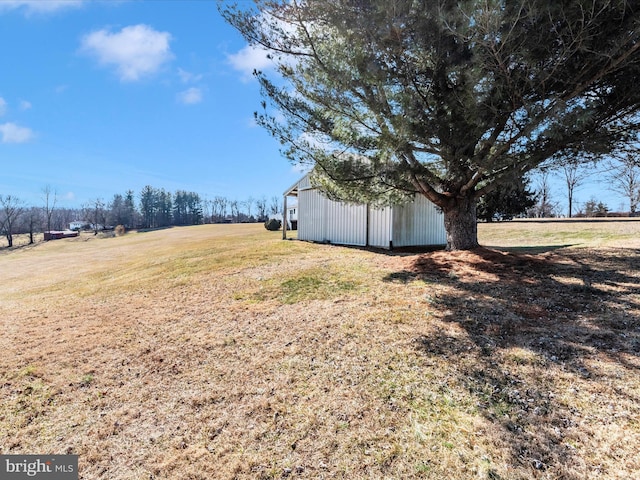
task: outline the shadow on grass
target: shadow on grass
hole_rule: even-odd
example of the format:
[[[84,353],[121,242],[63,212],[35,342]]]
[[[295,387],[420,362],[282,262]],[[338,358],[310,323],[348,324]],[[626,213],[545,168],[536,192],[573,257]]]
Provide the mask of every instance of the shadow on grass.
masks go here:
[[[531,470],[533,476],[550,475],[554,478],[581,478],[574,467],[582,461],[566,439],[576,427],[580,414],[570,402],[562,400],[566,385],[549,374],[552,370],[577,382],[599,383],[607,394],[616,389],[615,399],[637,405],[640,400],[633,395],[634,387],[625,390],[621,380],[608,369],[597,365],[613,365],[636,376],[640,366],[640,280],[637,275],[640,258],[640,249],[601,250],[579,249],[562,251],[555,247],[540,247],[532,250],[512,249],[506,252],[482,248],[470,252],[436,253],[417,255],[404,270],[388,274],[385,281],[406,283],[419,280],[442,287],[428,297],[432,307],[442,313],[441,320],[458,324],[467,334],[453,336],[444,331],[426,334],[416,339],[416,347],[422,355],[448,358],[457,365],[458,381],[476,400],[480,413],[501,431],[503,446],[509,450],[512,463]],[[519,352],[516,357],[506,357],[506,352]],[[539,372],[528,378],[523,372]]]
[[[154,227],[146,228],[141,228],[133,230],[132,231],[132,232],[139,233],[146,233],[165,230],[172,229],[176,227],[174,226],[169,225],[171,226]]]
[[[410,257],[419,254],[425,254],[445,251],[445,246],[440,245],[428,246],[398,247],[391,249],[387,249],[378,247],[366,246],[344,245],[336,245],[342,248],[358,250],[369,251],[392,257]],[[483,247],[478,250],[486,249],[490,249],[498,251],[518,253],[538,254],[550,252],[575,246],[575,244],[565,244],[561,245],[549,245],[525,247],[499,247],[489,246],[485,248]],[[331,245],[328,242],[324,245]]]
[[[534,255],[551,252],[558,250],[575,246],[574,244],[566,244],[562,245],[548,245],[542,246],[520,247],[498,247],[488,246],[487,248],[496,250],[504,252],[525,254],[529,254]]]

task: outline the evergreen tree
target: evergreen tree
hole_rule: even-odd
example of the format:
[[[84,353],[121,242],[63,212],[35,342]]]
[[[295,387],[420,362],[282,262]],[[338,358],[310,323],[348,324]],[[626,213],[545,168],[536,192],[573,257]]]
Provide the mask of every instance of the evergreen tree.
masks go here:
[[[124,223],[121,224],[128,228],[132,228],[137,226],[137,213],[135,205],[135,199],[133,190],[129,190],[125,193],[124,204]]]
[[[152,186],[146,185],[142,190],[140,196],[140,210],[142,217],[142,223],[143,227],[148,228],[155,227],[154,223],[155,219],[155,192]]]
[[[264,110],[256,115],[257,122],[287,146],[285,153],[293,162],[314,164],[313,182],[333,198],[386,205],[421,193],[443,210],[449,250],[477,247],[476,205],[479,197],[515,181],[547,160],[584,152],[599,154],[615,151],[637,136],[640,93],[636,80],[640,77],[640,6],[629,0],[463,0],[459,1],[407,0],[314,0],[300,1],[255,0],[253,9],[247,2],[217,1],[223,16],[254,46],[267,50],[280,75],[271,77],[257,71],[265,99]]]
[[[586,217],[606,217],[609,211],[608,206],[601,201],[598,201],[594,196],[590,200],[585,203],[585,213],[584,211]]]
[[[109,226],[125,225],[126,221],[126,213],[124,199],[122,195],[118,194],[114,194],[113,198],[108,206],[107,223]]]
[[[502,220],[510,220],[517,216],[525,213],[536,204],[536,193],[529,189],[529,180],[525,178],[513,182],[512,184],[505,185],[499,189],[491,191],[480,199],[478,203],[477,214],[478,218],[485,221],[490,222],[495,219]]]

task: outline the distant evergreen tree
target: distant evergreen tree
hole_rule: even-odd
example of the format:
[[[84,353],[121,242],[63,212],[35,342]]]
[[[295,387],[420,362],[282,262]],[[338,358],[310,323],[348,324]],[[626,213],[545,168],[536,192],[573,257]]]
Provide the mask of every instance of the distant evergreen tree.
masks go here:
[[[529,185],[529,180],[525,178],[521,179],[510,184],[505,185],[487,194],[479,200],[477,210],[477,215],[479,219],[489,222],[496,220],[510,220],[514,217],[523,214],[536,204],[536,193],[528,189]]]
[[[119,194],[114,194],[112,201],[108,204],[107,224],[111,226],[121,225],[125,225],[126,219],[126,210],[123,196]]]
[[[189,192],[182,190],[175,191],[173,202],[173,223],[176,225],[197,225],[203,223],[204,218],[202,201],[199,195],[194,192]]]
[[[187,200],[188,216],[188,224],[193,225],[198,225],[203,223],[204,219],[203,206],[202,201],[200,197],[197,193],[193,192],[189,192]]]
[[[187,192],[182,190],[175,191],[173,202],[173,217],[175,225],[188,225],[188,211]]]
[[[609,212],[608,206],[601,201],[598,201],[594,196],[590,200],[585,203],[585,211],[584,213],[586,217],[606,217]]]
[[[137,220],[138,214],[136,210],[134,193],[132,190],[128,190],[125,195],[124,202],[124,212],[125,220],[123,225],[128,228],[134,228],[137,224]]]
[[[150,228],[154,227],[155,199],[155,191],[152,186],[146,185],[142,190],[140,196],[140,210],[142,217],[142,226],[146,228]]]
[[[156,227],[164,227],[172,225],[173,217],[172,213],[173,209],[172,207],[173,203],[172,198],[172,194],[162,189],[156,191]]]

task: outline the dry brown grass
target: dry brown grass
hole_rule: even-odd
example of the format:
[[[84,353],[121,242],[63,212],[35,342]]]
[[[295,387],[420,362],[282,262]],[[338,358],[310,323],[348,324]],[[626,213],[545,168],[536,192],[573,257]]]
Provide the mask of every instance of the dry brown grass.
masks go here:
[[[3,328],[0,364],[0,452],[5,453],[77,453],[83,479],[251,479],[255,478],[446,479],[631,479],[640,478],[640,375],[640,283],[637,270],[640,260],[640,223],[598,225],[608,233],[597,235],[576,222],[570,231],[537,223],[480,225],[482,243],[493,247],[465,253],[387,253],[280,240],[280,234],[252,225],[189,227],[100,239],[87,236],[0,252],[0,316]]]

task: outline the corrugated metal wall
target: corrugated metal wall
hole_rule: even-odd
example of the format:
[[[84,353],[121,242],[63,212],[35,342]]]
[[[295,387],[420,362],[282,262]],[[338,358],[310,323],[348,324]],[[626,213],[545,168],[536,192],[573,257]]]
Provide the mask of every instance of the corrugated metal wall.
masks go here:
[[[312,188],[310,178],[311,177],[307,174],[302,178],[298,181],[297,186],[298,190],[304,190]]]
[[[391,207],[387,207],[382,209],[375,209],[371,208],[369,214],[369,245],[372,246],[384,248],[389,248],[392,239],[391,232],[392,221],[391,223],[392,211]]]
[[[366,229],[367,221],[366,214],[367,209],[366,205],[358,205],[348,204],[326,200],[326,207],[327,211],[326,220],[326,234],[328,241],[338,244],[366,246]]]
[[[366,246],[368,237],[368,245],[385,248],[389,248],[391,242],[396,246],[441,245],[447,244],[443,216],[434,205],[422,196],[418,195],[413,202],[405,205],[378,209],[369,208],[365,205],[354,205],[331,201],[311,186],[307,175],[298,183],[298,239],[307,241],[326,242],[338,244]],[[369,230],[367,233],[367,209]]]
[[[393,247],[409,246],[432,245],[442,245],[446,244],[446,232],[444,226],[444,217],[434,204],[421,195],[416,195],[413,202],[393,208]]]
[[[345,204],[329,200],[316,190],[300,190],[298,196],[298,238],[303,240],[362,246],[366,245],[366,206]]]
[[[320,195],[316,190],[300,190],[298,194],[298,230],[297,235],[299,240],[314,241],[326,241],[325,234],[325,230],[326,218],[324,206],[326,199]]]

